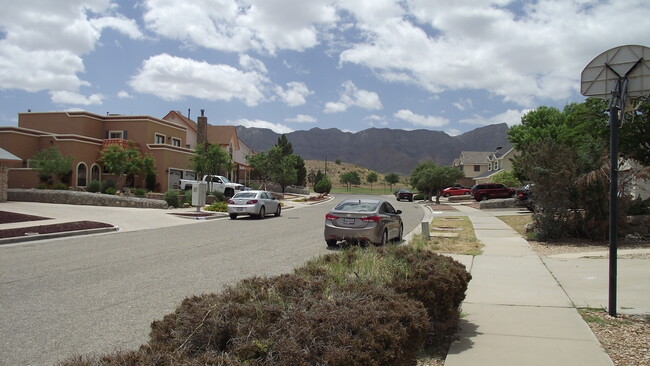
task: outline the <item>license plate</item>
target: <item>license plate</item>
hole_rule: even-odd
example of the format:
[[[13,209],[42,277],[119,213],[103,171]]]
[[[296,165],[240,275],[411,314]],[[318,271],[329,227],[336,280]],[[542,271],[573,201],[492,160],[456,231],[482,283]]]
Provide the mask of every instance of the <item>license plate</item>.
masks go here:
[[[243,208],[239,207],[240,208],[236,208],[236,211],[243,211]]]
[[[355,219],[353,218],[344,218],[344,224],[349,225],[351,225],[355,223]]]

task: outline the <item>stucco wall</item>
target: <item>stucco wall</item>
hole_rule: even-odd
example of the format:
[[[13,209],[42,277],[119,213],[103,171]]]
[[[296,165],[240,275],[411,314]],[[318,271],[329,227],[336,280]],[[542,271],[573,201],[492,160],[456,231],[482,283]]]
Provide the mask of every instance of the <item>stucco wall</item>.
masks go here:
[[[42,202],[49,203],[100,206],[125,207],[142,208],[152,208],[167,209],[168,205],[164,200],[152,199],[135,197],[119,196],[104,194],[74,191],[56,190],[24,189],[8,189],[7,194],[8,201]]]

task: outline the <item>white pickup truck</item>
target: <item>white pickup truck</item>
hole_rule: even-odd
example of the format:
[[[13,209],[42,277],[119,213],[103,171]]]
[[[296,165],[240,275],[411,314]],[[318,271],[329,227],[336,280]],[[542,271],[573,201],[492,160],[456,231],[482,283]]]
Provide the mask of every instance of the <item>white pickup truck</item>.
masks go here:
[[[244,186],[240,184],[231,182],[225,177],[217,175],[204,175],[202,181],[208,182],[208,192],[218,192],[222,193],[227,197],[231,197],[239,191],[244,190]],[[180,181],[180,190],[191,190],[193,185],[201,181],[192,180],[182,179]]]

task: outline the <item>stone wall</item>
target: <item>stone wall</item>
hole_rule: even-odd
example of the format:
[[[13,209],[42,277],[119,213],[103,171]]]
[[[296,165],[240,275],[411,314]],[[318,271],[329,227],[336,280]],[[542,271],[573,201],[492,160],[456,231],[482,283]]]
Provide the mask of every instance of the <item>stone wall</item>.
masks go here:
[[[167,209],[168,205],[164,200],[144,198],[128,196],[120,196],[97,193],[75,191],[57,190],[31,189],[18,189],[12,188],[7,191],[8,201],[42,202],[47,203],[67,204],[78,205],[103,206],[122,207]]]

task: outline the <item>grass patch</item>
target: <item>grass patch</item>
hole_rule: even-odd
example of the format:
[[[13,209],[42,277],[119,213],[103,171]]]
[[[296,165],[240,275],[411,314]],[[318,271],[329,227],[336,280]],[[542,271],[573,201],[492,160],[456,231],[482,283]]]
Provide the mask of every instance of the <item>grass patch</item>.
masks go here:
[[[427,249],[437,253],[471,255],[480,255],[484,252],[482,249],[484,245],[477,240],[472,224],[468,217],[459,217],[458,220],[448,220],[444,218],[434,218],[430,223],[430,231],[437,231],[436,228],[442,228],[444,232],[458,233],[458,237],[453,238],[441,237],[431,237],[430,241],[426,241],[420,236],[416,236],[409,244],[418,249]]]
[[[527,224],[532,222],[532,214],[524,214],[520,215],[496,216],[508,225],[523,237],[527,237],[527,232],[526,234],[525,227]]]

